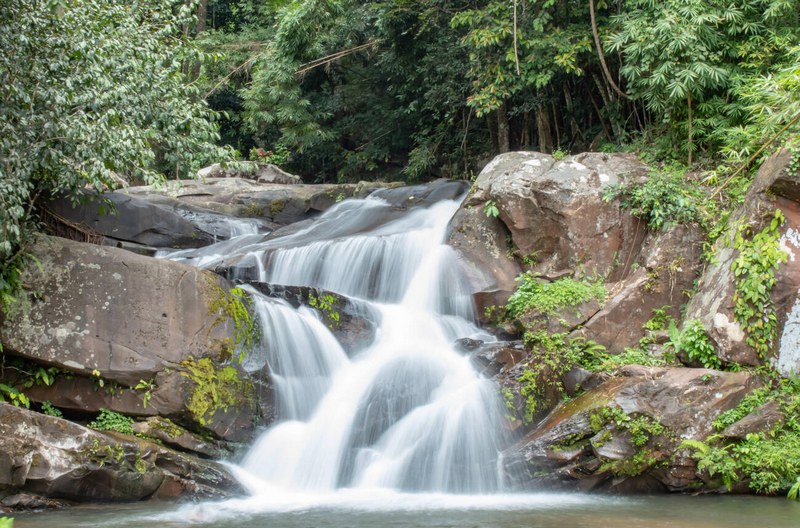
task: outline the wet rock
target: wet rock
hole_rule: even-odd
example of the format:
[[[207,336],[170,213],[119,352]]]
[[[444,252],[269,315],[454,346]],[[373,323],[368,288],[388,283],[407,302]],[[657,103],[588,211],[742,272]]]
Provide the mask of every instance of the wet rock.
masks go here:
[[[45,207],[47,212],[69,223],[78,225],[106,238],[104,244],[111,245],[127,242],[147,247],[164,248],[195,248],[214,243],[214,236],[193,224],[174,212],[155,205],[145,200],[119,192],[108,192],[100,195],[87,193],[82,202],[76,206],[70,198],[64,197],[50,201]],[[55,224],[57,228],[69,230],[69,226],[58,220]]]
[[[326,325],[348,355],[352,354],[368,346],[374,341],[377,329],[376,320],[377,314],[372,313],[366,304],[357,303],[345,296],[324,289],[302,286],[289,286],[252,282],[251,286],[268,297],[282,299],[296,308],[302,305],[315,308]],[[329,305],[313,307],[322,297],[333,300]]]
[[[510,371],[528,355],[521,341],[485,343],[478,340],[462,339],[456,342],[460,348],[470,354],[470,360],[477,370],[484,376],[491,377]]]
[[[47,399],[64,408],[96,413],[102,406],[133,415],[151,415],[161,413],[184,423],[209,430],[219,437],[234,441],[246,440],[252,434],[254,401],[245,397],[225,413],[217,413],[199,423],[187,407],[190,397],[199,387],[196,375],[186,372],[185,361],[208,362],[207,368],[220,369],[230,356],[235,323],[219,306],[233,284],[212,273],[171,261],[148,258],[122,250],[42,236],[30,249],[41,265],[28,267],[22,278],[31,293],[21,296],[14,310],[3,315],[1,340],[6,353],[24,358],[37,364],[53,366],[78,376],[71,380],[59,376],[52,388],[37,387],[31,392],[36,398]],[[145,390],[131,390],[143,381],[152,388]],[[149,392],[150,402],[145,409],[144,392]],[[107,392],[97,391],[101,378]],[[250,382],[243,377],[243,387]]]
[[[0,512],[6,510],[6,512],[11,511],[39,510],[48,509],[59,509],[71,506],[73,503],[69,501],[54,499],[31,493],[22,492],[8,495],[0,499]]]
[[[394,207],[404,209],[415,207],[427,207],[441,200],[457,200],[469,189],[469,183],[465,181],[453,181],[441,179],[426,184],[407,186],[390,189],[379,189],[372,196],[384,200]]]
[[[757,377],[745,372],[734,373],[700,369],[629,366],[621,369],[620,376],[612,378],[571,401],[559,405],[529,433],[505,453],[509,475],[516,475],[517,485],[534,486],[542,484],[589,488],[599,486],[621,490],[686,490],[698,485],[700,478],[693,459],[678,456],[680,442],[685,439],[704,440],[714,432],[713,421],[719,414],[736,406],[746,394],[759,384]],[[613,409],[630,417],[642,417],[650,423],[662,425],[665,432],[647,438],[643,445],[632,444],[631,433],[612,418],[604,422],[597,413],[606,408]],[[547,472],[547,477],[530,479],[525,473],[537,475]],[[575,453],[568,458],[553,453],[564,451]],[[584,448],[588,439],[592,449]]]
[[[351,184],[319,184],[311,185],[291,183],[262,183],[241,178],[210,178],[195,180],[172,182],[157,187],[153,186],[128,187],[125,193],[158,204],[174,208],[180,205],[240,218],[252,218],[262,220],[271,229],[315,217],[343,199],[353,197],[364,198],[378,189],[397,185],[374,182]]]
[[[132,427],[137,434],[156,439],[173,448],[194,453],[206,458],[221,458],[230,454],[224,447],[217,442],[205,440],[165,418],[158,416],[153,416],[142,422],[135,422]]]
[[[57,499],[64,499],[79,502],[133,501],[155,496],[176,497],[190,495],[199,498],[217,498],[228,497],[241,491],[237,483],[225,469],[217,463],[182,454],[135,437],[91,430],[69,421],[0,403],[0,491],[13,489]],[[176,482],[180,487],[173,487],[170,492],[159,495],[166,482]]]
[[[516,277],[521,273],[521,269],[511,254],[510,235],[503,223],[495,218],[488,218],[479,207],[462,207],[456,213],[450,223],[447,243],[457,251],[460,265],[474,295],[477,311],[483,323],[488,323],[485,310],[504,306],[516,287]]]

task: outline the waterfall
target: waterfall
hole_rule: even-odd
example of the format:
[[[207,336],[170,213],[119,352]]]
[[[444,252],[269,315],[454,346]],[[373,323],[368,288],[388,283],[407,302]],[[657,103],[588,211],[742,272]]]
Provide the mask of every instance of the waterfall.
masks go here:
[[[452,249],[444,244],[448,222],[459,206],[456,200],[443,200],[430,206],[400,212],[379,198],[341,201],[308,226],[284,236],[254,238],[253,234],[200,250],[176,253],[171,256],[212,269],[225,261],[235,261],[229,273],[235,277],[242,268],[266,283],[323,288],[341,294],[369,307],[365,312],[378,326],[374,342],[348,356],[313,310],[303,307],[297,309],[251,290],[263,334],[260,347],[244,364],[249,370],[268,369],[275,389],[277,419],[256,441],[241,463],[249,488],[255,493],[278,489],[290,492],[328,492],[343,488],[478,494],[501,490],[502,479],[497,470],[499,454],[505,443],[501,406],[492,384],[476,374],[468,358],[454,349],[454,339],[466,337],[489,338],[476,326],[473,304]]]

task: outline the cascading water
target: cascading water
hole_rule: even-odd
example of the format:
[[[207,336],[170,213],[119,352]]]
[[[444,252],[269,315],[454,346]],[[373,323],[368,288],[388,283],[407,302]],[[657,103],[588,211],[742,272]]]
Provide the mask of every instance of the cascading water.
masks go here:
[[[319,287],[356,299],[379,326],[373,344],[348,356],[312,309],[296,309],[252,291],[263,331],[262,347],[245,363],[248,369],[268,368],[276,389],[277,421],[258,439],[241,464],[246,482],[255,494],[278,491],[327,492],[343,488],[483,494],[501,489],[498,456],[505,443],[502,413],[491,383],[478,377],[467,358],[454,349],[453,340],[464,337],[488,337],[475,326],[472,300],[462,281],[452,249],[443,244],[449,220],[457,209],[458,202],[446,199],[427,208],[418,207],[401,215],[381,199],[349,200],[336,205],[310,226],[289,235],[258,243],[251,237],[224,242],[220,246],[172,255],[206,267],[215,267],[234,253],[239,254],[238,266],[252,276],[254,262],[259,281],[274,284]]]

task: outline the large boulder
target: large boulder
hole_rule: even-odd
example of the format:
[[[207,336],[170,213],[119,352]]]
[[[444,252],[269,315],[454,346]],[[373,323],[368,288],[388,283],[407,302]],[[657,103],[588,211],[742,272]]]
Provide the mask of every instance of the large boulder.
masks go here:
[[[220,498],[229,497],[242,491],[235,479],[219,464],[174,451],[146,440],[126,435],[96,431],[63,419],[0,403],[0,496],[13,495],[21,491],[79,502],[134,501],[150,498],[173,498],[184,496],[195,498]]]
[[[690,490],[702,485],[696,464],[680,446],[684,439],[703,441],[714,432],[713,421],[721,413],[737,406],[744,396],[759,385],[757,377],[745,372],[732,373],[703,369],[675,368],[652,368],[629,366],[622,369],[619,376],[612,378],[571,401],[559,405],[533,430],[505,453],[507,473],[525,487],[562,486],[586,489],[602,487],[626,491]]]
[[[626,255],[637,252],[645,233],[644,223],[621,208],[618,202],[605,203],[603,193],[608,186],[642,181],[648,168],[633,155],[586,153],[556,161],[552,156],[534,152],[512,152],[499,155],[481,172],[465,205],[482,208],[489,200],[496,204],[500,220],[505,224],[520,255],[535,261],[533,270],[546,275],[566,269],[579,269],[613,280],[612,272],[616,271],[621,276],[628,272],[624,265]]]
[[[213,243],[216,237],[172,211],[157,206],[145,200],[119,192],[109,192],[101,194],[86,194],[81,196],[80,202],[76,203],[69,197],[62,197],[49,201],[45,207],[45,218],[59,234],[70,235],[84,230],[88,233],[105,237],[105,244],[112,245],[127,242],[157,248],[197,248]]]
[[[127,194],[159,204],[175,207],[176,203],[239,218],[253,218],[279,225],[286,225],[317,216],[342,199],[353,197],[365,197],[378,189],[398,185],[375,182],[364,182],[357,184],[318,184],[314,185],[275,183],[263,183],[241,178],[210,178],[173,182],[158,186],[148,186],[130,187],[125,190]]]
[[[53,366],[78,376],[74,379],[58,376],[51,390],[39,389],[37,398],[56,400],[65,407],[91,412],[105,406],[128,414],[145,415],[162,414],[206,428],[219,437],[236,441],[246,440],[253,431],[253,403],[244,372],[236,389],[242,396],[235,404],[206,409],[208,414],[201,416],[190,408],[194,396],[213,388],[208,383],[220,383],[218,373],[224,371],[234,377],[226,364],[231,358],[237,323],[227,309],[233,284],[212,273],[171,261],[148,258],[124,250],[41,236],[30,248],[38,264],[27,267],[22,279],[28,290],[0,322],[2,344],[6,353],[40,365]],[[112,394],[97,394],[99,385]]]
[[[784,376],[800,373],[800,204],[797,190],[800,186],[800,175],[789,172],[791,152],[783,150],[770,157],[761,167],[741,209],[734,213],[731,220],[732,232],[719,238],[714,247],[714,263],[707,267],[698,284],[697,292],[687,306],[686,319],[698,319],[703,323],[723,362],[756,365],[766,361],[773,363]],[[786,261],[778,265],[775,274],[776,284],[770,293],[777,321],[777,337],[767,357],[762,358],[747,342],[747,329],[740,325],[734,313],[734,297],[738,281],[730,267],[740,254],[732,242],[737,228],[748,226],[752,233],[757,233],[769,225],[777,209],[781,210],[786,220],[778,231],[780,251],[785,253]]]

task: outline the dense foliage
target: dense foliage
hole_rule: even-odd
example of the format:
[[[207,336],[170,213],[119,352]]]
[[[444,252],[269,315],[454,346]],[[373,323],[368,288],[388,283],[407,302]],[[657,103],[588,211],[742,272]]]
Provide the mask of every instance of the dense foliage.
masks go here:
[[[0,12],[0,187],[0,287],[4,306],[9,300],[6,294],[16,286],[21,246],[29,239],[30,218],[38,198],[63,191],[73,191],[87,187],[99,190],[132,180],[151,182],[162,179],[165,173],[184,176],[210,159],[219,159],[224,153],[215,144],[218,138],[211,111],[188,80],[189,65],[205,59],[191,44],[186,32],[193,19],[193,4],[182,1],[169,2],[145,0],[133,4],[119,0],[72,0],[62,1],[4,0]]]

